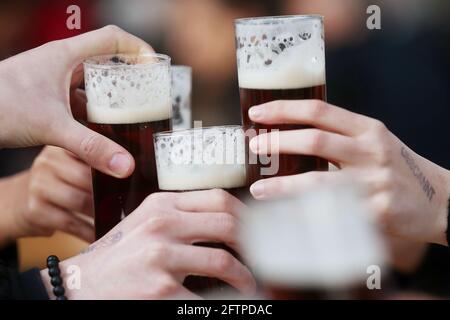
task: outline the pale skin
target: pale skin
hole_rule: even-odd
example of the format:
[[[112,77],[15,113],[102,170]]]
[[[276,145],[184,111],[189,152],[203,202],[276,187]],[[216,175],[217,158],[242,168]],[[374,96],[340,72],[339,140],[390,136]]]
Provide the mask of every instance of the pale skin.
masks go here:
[[[84,102],[84,92],[78,88],[83,79],[82,63],[86,58],[97,55],[121,53],[146,53],[153,52],[152,48],[143,41],[115,26],[109,26],[75,37],[48,43],[42,46],[9,58],[0,62],[0,97],[0,147],[23,147],[37,145],[53,145],[65,148],[96,169],[119,178],[129,176],[134,169],[134,159],[124,148],[75,121],[70,110]]]
[[[57,147],[45,147],[34,161],[30,169],[17,175],[0,180],[1,189],[0,200],[5,209],[0,220],[0,246],[6,245],[11,241],[21,237],[36,236],[51,236],[57,229],[72,234],[88,242],[94,241],[92,186],[90,168],[72,153]]]
[[[280,124],[284,123],[309,125],[316,128],[262,134],[252,139],[250,146],[253,152],[264,154],[269,151],[274,153],[315,155],[329,160],[337,165],[341,170],[330,172],[313,172],[283,177],[273,177],[255,182],[251,187],[252,195],[258,199],[268,199],[305,191],[318,183],[329,184],[348,179],[363,185],[367,192],[367,203],[379,224],[387,234],[410,241],[433,243],[448,245],[446,238],[448,207],[450,192],[450,172],[415,153],[390,132],[382,122],[317,100],[304,100],[302,101],[277,101],[253,107],[249,110],[250,119],[258,123],[271,124]],[[277,140],[273,135],[278,135],[279,143],[277,148],[270,150],[269,135],[272,135],[272,142]]]
[[[2,216],[0,228],[10,233],[0,245],[24,235],[47,235],[58,229],[70,232],[88,240],[92,235],[92,226],[74,213],[92,214],[90,207],[87,167],[81,161],[107,174],[120,178],[129,176],[134,171],[134,160],[124,148],[75,121],[72,114],[86,102],[84,92],[78,88],[83,78],[82,61],[90,56],[119,53],[148,53],[153,51],[148,44],[113,25],[72,38],[52,42],[0,62],[0,147],[23,147],[44,144],[58,146],[72,153],[47,149],[35,162],[31,170],[0,182],[6,191],[3,195],[6,204],[12,208],[10,215]],[[247,268],[225,250],[193,246],[197,242],[221,242],[238,251],[237,244],[238,212],[243,204],[221,189],[199,192],[176,194],[152,194],[127,218],[115,227],[108,235],[91,245],[87,252],[60,263],[62,274],[66,275],[67,267],[74,264],[80,267],[82,272],[81,290],[66,289],[68,299],[147,298],[199,298],[181,285],[187,275],[202,275],[221,279],[245,293],[252,293],[255,289],[255,281]],[[50,297],[54,298],[46,269],[40,273]],[[22,210],[16,217],[16,210]]]
[[[73,257],[60,263],[68,299],[198,299],[199,297],[185,288],[182,284],[187,275],[200,275],[221,279],[245,294],[253,294],[256,286],[250,271],[244,265],[225,250],[192,245],[199,242],[216,242],[225,243],[230,247],[239,251],[237,244],[237,234],[239,226],[239,217],[243,204],[224,190],[213,190],[184,193],[156,193],[151,195],[130,215],[103,237],[78,256]],[[67,282],[71,275],[66,272],[70,265],[76,265],[81,269],[80,289],[71,289]],[[49,280],[48,269],[40,271],[50,298],[55,298]]]

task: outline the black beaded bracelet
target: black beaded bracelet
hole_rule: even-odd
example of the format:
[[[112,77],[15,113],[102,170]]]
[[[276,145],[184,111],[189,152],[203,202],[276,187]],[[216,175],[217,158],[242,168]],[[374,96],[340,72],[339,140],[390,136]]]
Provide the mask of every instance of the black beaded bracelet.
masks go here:
[[[56,300],[67,300],[67,297],[65,295],[65,290],[63,286],[63,281],[60,272],[59,266],[59,262],[60,262],[58,257],[54,255],[50,255],[47,259],[48,275],[49,273],[50,279],[51,277],[50,282],[53,287],[53,292],[56,297]]]

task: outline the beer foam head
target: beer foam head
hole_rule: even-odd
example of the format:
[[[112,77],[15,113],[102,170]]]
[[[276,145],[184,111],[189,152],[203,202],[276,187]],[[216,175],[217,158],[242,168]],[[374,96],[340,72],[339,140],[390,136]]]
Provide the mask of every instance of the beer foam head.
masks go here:
[[[187,66],[176,65],[171,67],[172,77],[172,108],[173,113],[172,124],[174,130],[187,129],[191,128],[191,103],[192,81],[192,68]]]
[[[239,126],[225,126],[221,127],[199,128],[188,130],[175,131],[168,133],[155,134],[155,152],[159,187],[163,190],[192,190],[216,188],[234,188],[244,186],[246,182],[245,147],[245,137],[244,130]]]
[[[96,57],[88,59],[84,64],[85,88],[88,101],[87,106],[88,121],[93,123],[120,124],[139,123],[169,119],[171,115],[171,95],[170,58],[166,56],[157,54],[139,55],[128,55],[122,54]]]
[[[235,20],[239,87],[249,89],[296,89],[325,85],[325,60],[323,26],[322,16],[285,16],[283,17],[270,17],[243,19]]]
[[[297,198],[286,199],[252,206],[251,211],[241,215],[244,219],[241,234],[241,242],[244,248],[244,256],[259,279],[264,283],[288,289],[342,289],[355,286],[365,286],[368,267],[374,265],[382,268],[385,256],[383,243],[373,224],[368,219],[368,212],[364,207],[359,196],[353,188],[345,185],[314,190]]]

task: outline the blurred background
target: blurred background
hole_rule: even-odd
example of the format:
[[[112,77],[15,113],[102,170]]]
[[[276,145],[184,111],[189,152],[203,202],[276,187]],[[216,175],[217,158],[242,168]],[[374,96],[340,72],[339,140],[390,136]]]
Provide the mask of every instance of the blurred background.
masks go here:
[[[448,17],[450,2],[446,0],[392,0],[388,1],[344,0],[142,0],[17,0],[0,2],[0,59],[5,58],[49,41],[69,37],[109,24],[115,24],[149,42],[157,51],[171,55],[174,64],[192,65],[194,78],[193,105],[193,120],[202,120],[204,125],[240,124],[240,112],[238,94],[233,20],[240,17],[289,14],[323,14],[325,18],[328,102],[381,120],[402,140],[415,151],[445,168],[450,168],[448,121],[450,114],[450,23]],[[436,246],[424,247],[420,245],[402,243],[399,249],[404,253],[400,263],[394,265],[394,275],[399,286],[442,295],[450,295],[444,284],[450,282],[450,256],[447,249]],[[19,243],[22,268],[41,265],[50,252],[64,257],[76,252],[86,244],[62,234],[57,234],[49,239],[25,239]],[[39,151],[39,147],[21,150],[0,150],[0,176],[7,176],[28,168]],[[366,9],[372,3],[381,7],[381,30],[370,31],[366,27]],[[81,7],[81,30],[67,30],[66,25],[66,8],[73,3]]]

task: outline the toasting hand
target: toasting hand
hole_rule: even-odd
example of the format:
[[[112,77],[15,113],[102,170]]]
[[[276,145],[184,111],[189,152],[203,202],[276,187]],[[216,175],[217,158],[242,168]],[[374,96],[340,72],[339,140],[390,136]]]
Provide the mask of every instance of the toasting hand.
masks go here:
[[[250,147],[254,152],[315,155],[326,159],[338,165],[341,170],[330,172],[311,172],[285,177],[276,177],[258,181],[252,185],[251,191],[256,199],[266,199],[308,189],[311,185],[319,183],[329,184],[341,179],[350,179],[364,184],[369,194],[368,202],[382,227],[390,234],[412,240],[438,243],[447,245],[446,235],[448,202],[450,195],[450,172],[420,156],[410,149],[388,130],[382,122],[317,100],[304,100],[302,101],[277,101],[253,107],[249,111],[249,117],[255,122],[267,124],[278,124],[282,123],[311,125],[316,128],[276,132],[260,135],[251,140]],[[268,143],[269,135],[272,142],[279,140],[278,148],[271,150]]]
[[[71,151],[93,167],[101,171],[116,177],[125,177],[131,174],[134,168],[133,158],[124,148],[75,121],[71,113],[70,103],[75,104],[83,103],[83,93],[78,88],[83,78],[83,69],[81,64],[83,60],[91,56],[104,54],[152,52],[152,48],[143,41],[114,26],[107,27],[75,37],[48,43],[42,46],[7,59],[0,63],[0,95],[2,99],[0,103],[0,147],[20,147],[45,144],[59,146]]]
[[[11,240],[26,236],[49,236],[57,229],[74,235],[91,243],[94,239],[94,230],[92,221],[93,211],[91,177],[90,168],[73,154],[58,147],[45,147],[35,160],[30,170],[2,181],[5,199],[2,203],[6,203],[8,209],[4,211],[4,216],[2,220],[5,224],[9,221],[8,228],[4,228]]]

